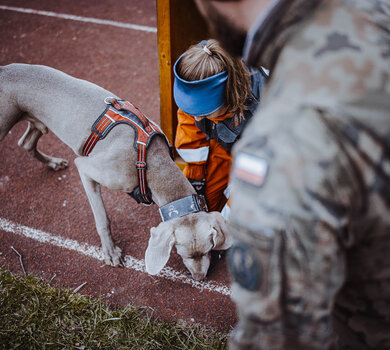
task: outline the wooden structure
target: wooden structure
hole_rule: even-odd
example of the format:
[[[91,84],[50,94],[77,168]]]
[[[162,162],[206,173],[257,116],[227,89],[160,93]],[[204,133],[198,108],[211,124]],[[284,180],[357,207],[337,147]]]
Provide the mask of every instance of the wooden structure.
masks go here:
[[[160,108],[161,128],[170,141],[174,142],[177,123],[177,108],[173,96],[173,66],[175,62],[179,57],[189,46],[209,37],[207,25],[201,16],[193,0],[157,0],[157,12],[159,60],[160,82]]]

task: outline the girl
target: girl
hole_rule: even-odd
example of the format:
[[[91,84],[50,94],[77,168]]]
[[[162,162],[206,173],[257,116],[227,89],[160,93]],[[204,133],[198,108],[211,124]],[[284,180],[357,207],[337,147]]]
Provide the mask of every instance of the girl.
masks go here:
[[[209,211],[221,211],[228,218],[229,208],[225,205],[229,196],[227,188],[231,164],[231,148],[238,139],[248,121],[252,116],[260,100],[261,90],[267,76],[264,72],[247,68],[239,58],[230,57],[219,44],[216,40],[205,40],[191,47],[177,60],[174,66],[175,79],[174,84],[174,97],[178,108],[178,125],[176,134],[175,145],[178,153],[186,163],[183,171],[198,193],[205,196],[208,204]]]

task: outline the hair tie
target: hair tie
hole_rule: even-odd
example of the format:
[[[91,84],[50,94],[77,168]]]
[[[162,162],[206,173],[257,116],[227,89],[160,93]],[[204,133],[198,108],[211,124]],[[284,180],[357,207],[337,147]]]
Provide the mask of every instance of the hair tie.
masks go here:
[[[203,46],[202,50],[203,48],[203,52],[204,50],[210,57],[212,54],[212,53],[207,46]]]

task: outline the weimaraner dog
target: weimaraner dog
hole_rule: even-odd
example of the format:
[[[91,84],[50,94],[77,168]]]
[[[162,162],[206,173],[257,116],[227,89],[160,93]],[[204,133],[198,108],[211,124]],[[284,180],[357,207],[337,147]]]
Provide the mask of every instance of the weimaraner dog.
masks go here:
[[[117,266],[122,264],[121,249],[115,245],[111,234],[110,225],[100,191],[100,186],[129,193],[139,186],[139,172],[135,165],[139,160],[139,154],[134,145],[134,139],[137,134],[136,129],[123,125],[116,126],[102,139],[98,141],[86,156],[84,146],[91,136],[91,129],[98,117],[105,113],[111,100],[121,101],[115,94],[87,81],[72,77],[62,72],[46,66],[21,64],[12,64],[0,67],[0,142],[16,123],[23,120],[28,120],[28,128],[17,144],[29,152],[34,157],[54,170],[64,169],[69,165],[66,160],[49,156],[37,150],[38,139],[50,129],[60,139],[73,150],[76,155],[75,162],[95,219],[96,228],[101,240],[105,261],[108,265]],[[169,147],[163,137],[153,137],[148,145],[145,162],[145,174],[152,199],[165,214],[174,215],[150,230],[150,237],[145,257],[146,271],[151,274],[156,274],[167,264],[173,244],[194,279],[201,280],[205,278],[209,267],[211,250],[225,250],[231,245],[231,239],[227,232],[227,223],[220,213],[197,210],[190,210],[174,217],[181,209],[175,205],[183,200],[187,206],[194,207],[189,198],[197,199],[196,192],[170,157]]]

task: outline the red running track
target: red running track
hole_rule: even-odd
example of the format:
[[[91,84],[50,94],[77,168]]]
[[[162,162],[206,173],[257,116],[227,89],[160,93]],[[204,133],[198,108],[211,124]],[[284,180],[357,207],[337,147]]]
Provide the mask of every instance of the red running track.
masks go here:
[[[58,287],[80,288],[79,293],[90,296],[99,297],[114,306],[124,306],[129,303],[151,308],[157,317],[167,320],[181,320],[200,323],[227,332],[236,324],[235,308],[228,294],[229,278],[224,257],[210,273],[204,285],[193,286],[179,256],[173,251],[167,265],[169,269],[165,277],[148,276],[137,263],[143,260],[151,227],[158,225],[160,218],[156,206],[146,207],[138,205],[127,194],[103,189],[103,196],[115,239],[128,259],[127,268],[110,268],[99,259],[99,251],[92,250],[90,256],[81,250],[83,244],[93,247],[101,247],[95,227],[93,216],[76,169],[72,161],[75,157],[72,151],[51,133],[42,137],[39,146],[46,153],[68,159],[70,164],[68,169],[58,172],[49,170],[16,145],[27,126],[22,122],[13,128],[11,132],[0,144],[0,265],[16,273],[23,273],[19,257],[11,247],[21,254],[24,267],[27,273],[46,280]],[[153,120],[159,123],[158,49],[157,45],[155,0],[129,0],[118,6],[118,1],[71,0],[64,2],[21,0],[0,0],[0,66],[15,62],[47,65],[102,86],[131,101]],[[82,18],[93,18],[112,21],[121,25],[115,26],[109,23],[92,23]],[[35,13],[22,12],[8,8],[33,9]],[[55,14],[65,14],[78,16],[76,20]],[[122,23],[144,26],[137,30]]]

